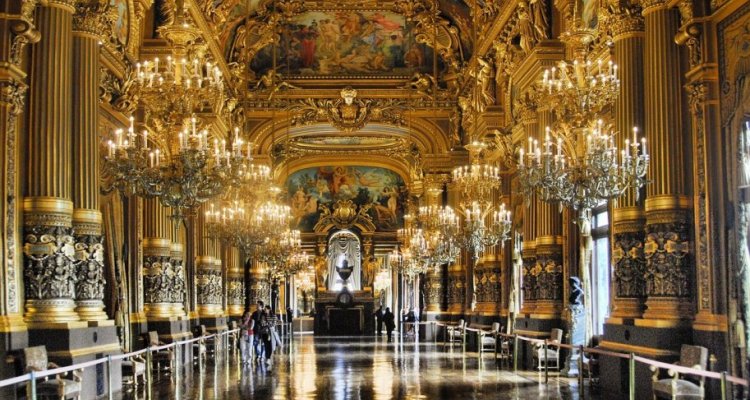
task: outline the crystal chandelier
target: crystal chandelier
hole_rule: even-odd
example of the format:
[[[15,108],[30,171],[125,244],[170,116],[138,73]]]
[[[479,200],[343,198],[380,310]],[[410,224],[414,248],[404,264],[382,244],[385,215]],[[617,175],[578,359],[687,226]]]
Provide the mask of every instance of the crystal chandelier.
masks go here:
[[[511,225],[510,212],[505,210],[505,205],[501,204],[496,211],[493,202],[493,192],[500,187],[501,179],[498,167],[480,163],[481,154],[486,149],[486,144],[474,141],[466,147],[470,154],[471,164],[453,169],[453,180],[461,191],[463,196],[462,206],[463,223],[457,226],[453,225],[460,219],[450,210],[446,211],[444,217],[446,225],[446,232],[450,232],[451,236],[445,236],[450,240],[455,240],[459,247],[470,250],[475,261],[486,247],[494,246],[508,239]],[[491,214],[492,218],[488,225],[486,220]]]
[[[576,156],[571,158],[564,153],[562,137],[555,134],[547,127],[544,143],[540,146],[537,141],[529,141],[528,151],[520,150],[518,167],[519,179],[524,185],[527,192],[536,191],[544,201],[556,201],[580,212],[580,219],[587,221],[590,217],[591,210],[603,201],[619,197],[630,188],[639,188],[645,185],[649,158],[646,148],[646,138],[638,138],[637,129],[634,129],[632,139],[626,139],[624,149],[620,150],[614,145],[614,133],[604,129],[600,119],[583,137],[578,137]],[[557,136],[556,143],[553,143],[552,135]]]
[[[486,143],[474,141],[464,147],[469,151],[470,161],[470,165],[459,166],[453,170],[453,181],[461,191],[464,199],[471,199],[471,201],[491,202],[492,192],[500,186],[501,180],[498,167],[482,163],[480,158],[482,153],[486,147]]]
[[[456,239],[460,247],[471,251],[474,259],[478,259],[480,254],[482,254],[485,248],[501,244],[509,238],[509,234],[512,224],[510,211],[506,210],[505,205],[501,204],[498,210],[494,211],[490,208],[482,208],[479,203],[475,201],[463,210],[464,220]],[[492,214],[489,224],[485,223],[489,214]]]
[[[172,219],[179,220],[183,218],[198,206],[213,197],[220,195],[230,184],[238,185],[250,183],[268,175],[267,170],[252,163],[251,145],[245,146],[236,129],[234,139],[228,149],[225,140],[209,142],[207,130],[198,130],[196,126],[197,120],[194,116],[185,121],[185,128],[175,135],[163,131],[161,137],[167,140],[175,139],[172,146],[165,151],[149,147],[149,130],[143,130],[141,136],[135,133],[133,117],[126,134],[121,130],[115,131],[115,138],[107,143],[108,149],[103,165],[104,175],[111,177],[112,186],[123,191],[150,198],[157,197],[164,206],[172,208]]]
[[[459,248],[455,240],[458,229],[458,218],[452,208],[448,206],[444,206],[431,205],[419,207],[418,219],[424,232],[425,243],[427,250],[425,262],[429,265],[437,266],[455,261],[459,254]]]
[[[290,219],[290,214],[288,206],[279,205],[272,201],[261,202],[257,207],[247,207],[243,201],[235,201],[217,209],[213,203],[206,213],[205,221],[210,236],[226,241],[249,254],[254,254],[259,246],[275,238],[283,233],[284,227],[288,226]]]
[[[297,278],[295,282],[296,286],[303,292],[309,292],[315,288],[315,281],[314,270],[308,266],[297,274]]]
[[[584,58],[568,63],[561,61],[556,67],[544,70],[541,85],[538,89],[540,96],[549,107],[556,112],[559,118],[576,126],[582,126],[591,121],[591,117],[596,115],[616,100],[620,91],[620,81],[617,75],[618,66],[609,61],[604,69],[601,60],[596,62],[596,68],[590,60]]]

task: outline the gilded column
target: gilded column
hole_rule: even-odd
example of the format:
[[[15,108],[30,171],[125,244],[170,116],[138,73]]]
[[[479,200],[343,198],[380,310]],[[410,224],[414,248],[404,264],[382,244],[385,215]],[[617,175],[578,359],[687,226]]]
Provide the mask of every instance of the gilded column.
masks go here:
[[[231,247],[229,251],[228,267],[227,276],[227,314],[232,317],[241,317],[244,310],[245,296],[244,279],[239,251],[236,247]]]
[[[195,262],[196,268],[196,278],[197,312],[201,318],[208,317],[214,317],[222,315],[222,285],[221,260],[217,257],[215,257],[216,251],[214,243],[207,236],[204,220],[205,212],[199,211],[196,220],[196,231],[201,232],[199,242],[199,252]]]
[[[268,280],[268,272],[266,267],[261,263],[252,258],[251,263],[249,285],[247,292],[249,301],[251,306],[255,304],[259,301],[263,301],[267,304],[270,304],[270,284]],[[318,290],[322,289],[319,285]]]
[[[563,304],[563,254],[562,215],[557,204],[536,200],[536,227],[535,254],[536,286],[537,290],[535,295],[536,305],[535,313],[538,318],[552,319],[559,318]],[[536,137],[540,143],[544,140],[546,128],[552,125],[553,119],[551,111],[546,107],[542,107],[537,111],[538,123],[528,124],[529,133],[533,133],[533,129],[536,128]]]
[[[650,0],[643,4],[643,13],[645,24],[645,56],[644,60],[645,104],[646,108],[645,127],[651,160],[645,205],[646,223],[646,235],[644,247],[646,262],[646,283],[647,307],[643,318],[675,321],[692,317],[692,259],[689,229],[691,216],[689,199],[685,180],[685,168],[689,166],[685,161],[681,109],[681,81],[680,54],[674,36],[679,27],[679,17],[676,11],[670,9],[666,1]]]
[[[426,274],[425,291],[426,312],[440,312],[443,292],[442,271],[442,266],[438,266],[434,268],[430,268]],[[425,183],[426,201],[425,206],[430,207],[442,207],[442,202],[441,197],[445,183],[448,181],[448,175],[432,174],[425,177]]]
[[[79,317],[75,310],[75,289],[76,279],[74,239],[72,235],[73,204],[71,200],[72,156],[71,130],[72,122],[71,97],[72,79],[72,21],[75,10],[73,0],[53,0],[37,8],[36,19],[41,35],[41,41],[33,46],[30,69],[31,75],[26,180],[26,191],[24,201],[24,279],[26,302],[26,320],[30,322],[67,322],[78,321]]]
[[[461,251],[460,256],[452,263],[448,267],[448,277],[447,282],[448,286],[446,290],[447,294],[448,312],[454,314],[461,314],[465,309],[467,298],[471,298],[467,294],[467,271],[464,264],[467,257],[465,251]],[[460,193],[454,183],[447,183],[448,200],[448,204],[455,209],[458,209],[460,198]]]
[[[144,235],[143,240],[143,273],[144,311],[150,322],[171,317],[173,312],[171,289],[173,284],[174,270],[172,263],[172,243],[170,235],[171,225],[167,217],[168,213],[167,209],[161,205],[157,198],[143,200]]]
[[[76,251],[77,276],[75,289],[77,312],[82,321],[107,320],[107,315],[104,311],[104,251],[102,231],[102,215],[100,209],[99,186],[100,182],[98,121],[99,103],[99,47],[100,35],[105,35],[109,30],[105,19],[112,14],[96,5],[77,4],[77,13],[73,20],[73,82],[73,118],[72,122],[73,136],[73,227]]]
[[[0,141],[3,145],[0,149],[0,196],[3,200],[0,212],[2,249],[0,265],[0,285],[4,288],[0,298],[0,332],[25,331],[21,311],[23,301],[20,288],[22,272],[21,263],[17,262],[19,254],[18,214],[19,203],[15,200],[19,197],[18,172],[18,140],[19,116],[23,112],[27,93],[26,74],[21,67],[25,44],[39,40],[39,34],[34,25],[34,3],[18,1],[6,1],[0,17]],[[13,340],[8,340],[8,349],[13,348]]]
[[[171,303],[172,315],[180,317],[186,315],[185,308],[185,302],[187,294],[187,287],[185,277],[185,266],[184,262],[185,244],[185,234],[184,230],[181,226],[175,229],[168,229],[171,234],[170,255],[170,260],[173,270],[173,275],[169,278],[171,282],[168,286],[169,290],[169,297],[168,299]]]
[[[525,204],[522,225],[522,233],[523,237],[522,241],[521,252],[523,263],[521,274],[522,274],[522,296],[520,314],[530,314],[534,313],[537,307],[538,289],[538,278],[541,272],[537,265],[536,252],[536,243],[538,226],[537,221],[538,208],[537,204],[539,201],[535,195],[531,195],[531,198],[524,199]],[[536,108],[532,104],[529,104],[521,109],[521,122],[523,126],[527,140],[537,138],[538,132],[538,117]]]
[[[623,319],[641,318],[645,305],[645,281],[646,263],[643,251],[645,236],[644,228],[645,218],[642,201],[637,201],[637,193],[633,189],[614,201],[612,220],[612,297],[613,301],[611,318],[608,322],[621,323]],[[615,127],[619,134],[615,135],[616,147],[625,149],[625,139],[629,137],[633,128],[643,129],[645,124],[644,111],[644,22],[639,9],[634,7],[613,16],[612,24],[614,47],[614,61],[620,68],[621,91],[615,106]]]

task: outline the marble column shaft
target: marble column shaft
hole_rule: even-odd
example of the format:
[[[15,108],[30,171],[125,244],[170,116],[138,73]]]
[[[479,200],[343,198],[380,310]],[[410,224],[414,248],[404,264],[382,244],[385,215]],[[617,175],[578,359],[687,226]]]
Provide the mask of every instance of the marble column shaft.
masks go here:
[[[645,219],[642,198],[638,202],[636,190],[629,190],[614,202],[612,220],[612,236],[611,240],[613,269],[612,278],[612,322],[621,321],[622,318],[641,318],[645,304],[645,260],[643,252]],[[615,128],[619,134],[615,135],[616,147],[625,149],[625,139],[629,138],[634,127],[642,132],[645,124],[644,105],[644,19],[636,12],[618,15],[614,27],[614,62],[620,67],[621,93],[615,105]]]
[[[685,170],[688,165],[685,160],[681,107],[682,99],[680,55],[674,36],[679,27],[679,17],[676,10],[670,9],[666,1],[650,0],[644,4],[645,36],[644,78],[645,86],[645,128],[651,160],[645,205],[646,221],[646,235],[645,242],[647,307],[643,318],[658,320],[678,320],[692,317],[692,260],[689,235],[690,203],[687,193]]]
[[[72,224],[73,204],[71,200],[72,162],[72,111],[71,107],[72,71],[72,22],[74,10],[72,1],[54,0],[37,8],[36,19],[41,35],[41,41],[32,47],[30,70],[30,94],[29,117],[26,158],[26,191],[24,201],[25,260],[24,277],[26,304],[25,319],[31,323],[62,323],[78,321],[79,317],[75,310],[75,287],[74,240],[72,236]]]

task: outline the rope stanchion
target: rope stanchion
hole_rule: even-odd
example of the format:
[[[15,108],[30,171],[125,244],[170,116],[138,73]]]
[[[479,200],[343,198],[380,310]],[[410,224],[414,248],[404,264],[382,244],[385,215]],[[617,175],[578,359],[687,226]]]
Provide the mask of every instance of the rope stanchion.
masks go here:
[[[547,358],[547,339],[544,339],[544,383],[549,383],[549,361]],[[559,359],[558,362],[560,362]]]
[[[36,375],[34,371],[31,371],[29,375],[30,377],[30,392],[32,392],[28,395],[30,396],[31,400],[35,400],[37,399],[36,380]]]
[[[112,356],[108,354],[107,359],[107,372],[108,394],[108,398],[109,400],[113,400],[113,391],[112,384],[113,386],[112,377]]]
[[[577,362],[578,366],[578,370],[579,392],[581,399],[584,399],[584,375],[583,366],[584,350],[584,346],[580,344],[579,349],[579,356]]]
[[[629,375],[628,377],[629,381],[629,400],[635,400],[635,355],[631,351],[630,355],[628,367]]]
[[[513,340],[514,340],[513,347],[513,371],[517,373],[518,361],[518,335],[514,333]]]

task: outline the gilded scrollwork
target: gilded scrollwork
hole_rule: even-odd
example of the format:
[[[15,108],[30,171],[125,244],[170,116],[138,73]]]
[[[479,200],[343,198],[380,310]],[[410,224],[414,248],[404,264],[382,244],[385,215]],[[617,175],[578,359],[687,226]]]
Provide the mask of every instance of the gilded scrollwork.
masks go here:
[[[425,283],[425,298],[428,305],[435,305],[439,307],[442,301],[442,280],[439,274],[428,274],[427,279]]]
[[[465,290],[466,284],[466,277],[462,275],[452,275],[448,277],[448,286],[447,295],[449,304],[463,304],[466,299],[466,294]]]
[[[73,19],[73,30],[76,32],[82,32],[102,39],[102,41],[113,36],[114,26],[117,19],[117,10],[111,5],[109,1],[97,0],[91,1],[81,1],[76,4],[76,12]]]
[[[523,285],[522,289],[523,293],[523,299],[525,302],[537,300],[536,282],[540,271],[534,258],[525,257],[523,260],[522,276],[523,274]]]
[[[341,131],[349,133],[362,129],[370,122],[377,122],[400,126],[404,124],[405,119],[404,115],[405,105],[403,101],[395,99],[362,99],[357,97],[357,91],[349,86],[341,90],[340,99],[332,100],[318,100],[308,99],[290,104],[287,109],[291,114],[291,124],[296,126],[307,125],[322,121],[327,121]]]
[[[75,240],[71,234],[71,228],[63,226],[27,226],[27,233],[24,239],[24,252],[25,258],[24,277],[25,295],[27,299],[34,299],[75,298],[76,271],[74,266],[75,256]]]
[[[687,297],[691,296],[690,285],[690,249],[688,225],[685,221],[675,221],[666,223],[648,224],[647,229],[644,251],[646,262],[646,295],[656,297]]]
[[[563,288],[562,260],[561,254],[543,255],[537,254],[536,263],[531,271],[532,275],[536,277],[534,287],[535,293],[534,298],[537,300],[553,300],[557,301],[562,300]]]

